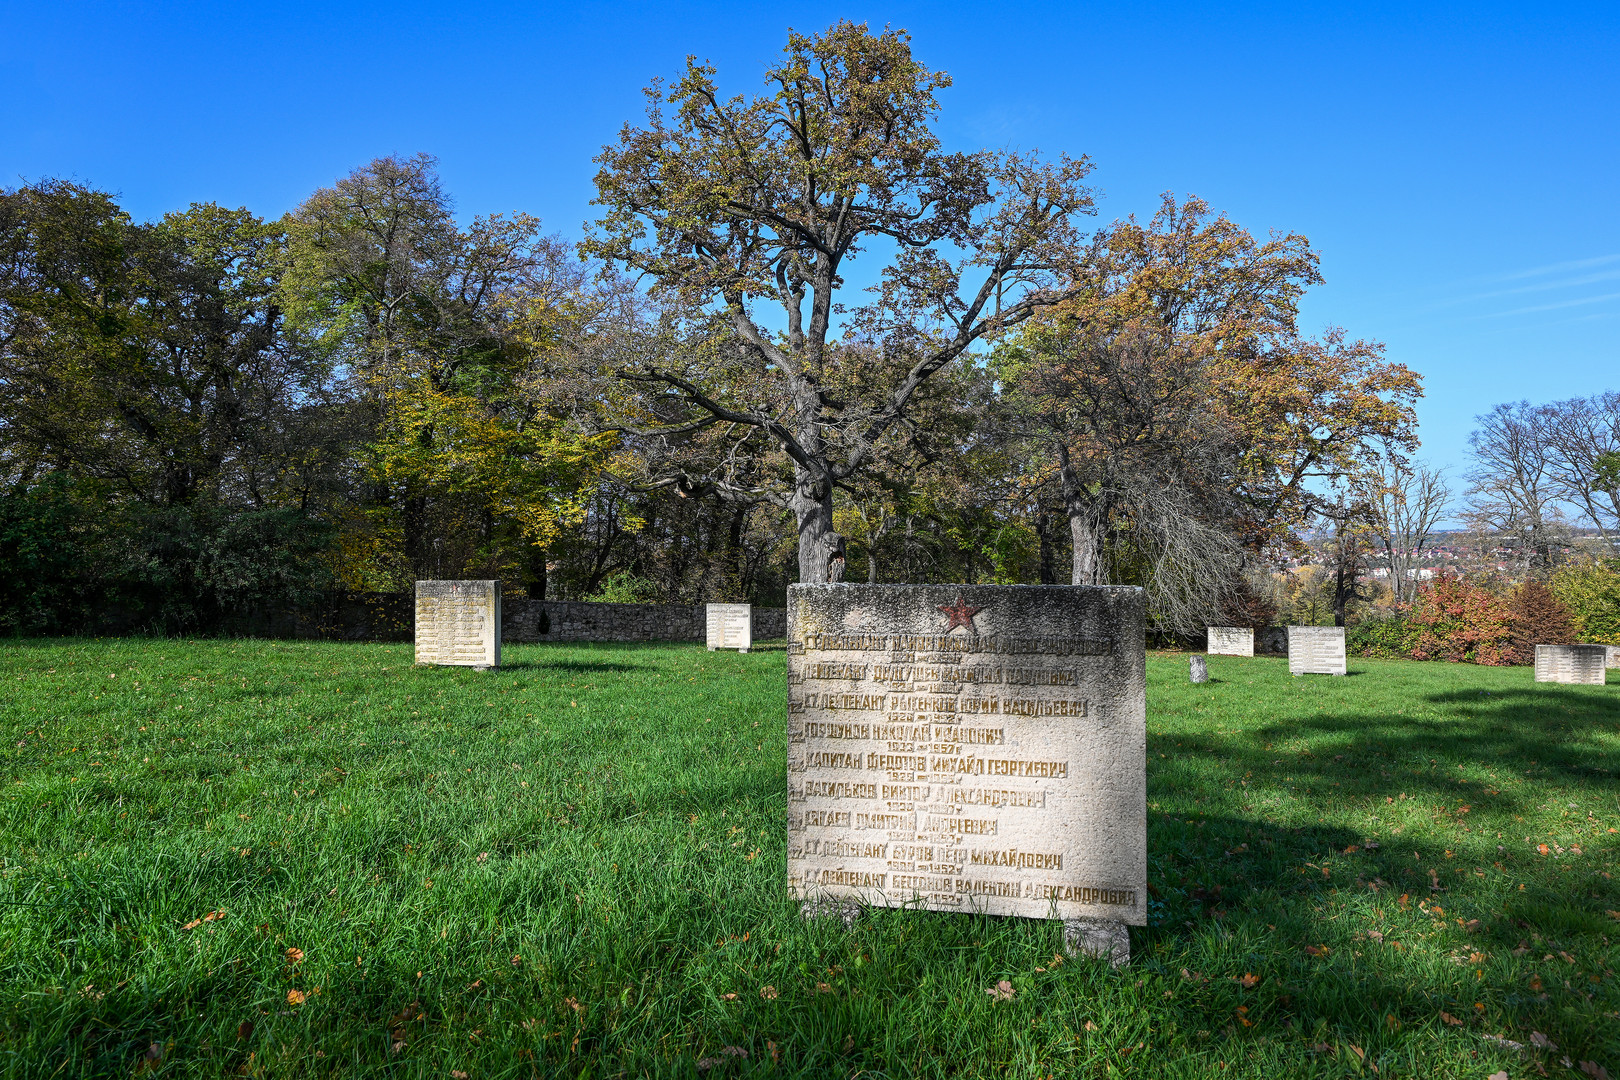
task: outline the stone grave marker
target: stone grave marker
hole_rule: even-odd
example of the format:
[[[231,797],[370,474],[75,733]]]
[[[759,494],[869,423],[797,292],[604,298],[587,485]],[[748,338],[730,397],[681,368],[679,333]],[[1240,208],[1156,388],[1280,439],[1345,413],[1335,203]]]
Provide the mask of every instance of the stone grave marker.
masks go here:
[[[415,611],[415,662],[419,664],[465,666],[492,668],[500,665],[501,583],[497,580],[429,580],[416,582]]]
[[[1290,675],[1312,674],[1347,675],[1345,632],[1343,627],[1300,626],[1288,625],[1287,630],[1287,645]]]
[[[751,605],[708,603],[706,607],[706,640],[708,650],[735,648],[744,653],[750,651],[752,627]]]
[[[1129,956],[1125,925],[1146,925],[1146,874],[1144,597],[1138,588],[1044,586],[887,586],[839,583],[790,585],[788,617],[789,883],[809,914],[830,908],[850,915],[861,905],[1062,919],[1069,947],[1122,962]]]
[[[1189,675],[1191,683],[1207,683],[1209,679],[1206,656],[1196,654],[1189,657]]]
[[[1534,681],[1573,684],[1590,684],[1601,685],[1606,682],[1607,646],[1592,644],[1562,645],[1537,645],[1535,647]]]
[[[1620,647],[1605,644],[1606,658],[1605,664],[1607,668],[1615,668],[1620,667]]]
[[[1208,650],[1208,655],[1229,655],[1250,657],[1254,656],[1254,629],[1243,627],[1207,627]]]

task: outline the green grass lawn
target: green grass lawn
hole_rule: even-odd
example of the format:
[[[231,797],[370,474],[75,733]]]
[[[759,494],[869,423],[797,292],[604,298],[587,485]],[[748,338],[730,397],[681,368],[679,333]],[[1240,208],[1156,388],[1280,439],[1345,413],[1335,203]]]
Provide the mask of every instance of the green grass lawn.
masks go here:
[[[0,644],[5,799],[0,804],[0,1075],[9,1076],[734,1076],[1245,1076],[1509,1077],[1620,1074],[1619,932],[1620,688],[1535,686],[1529,670],[1358,660],[1347,678],[1289,678],[1283,660],[1212,657],[1210,685],[1189,685],[1184,656],[1149,657],[1150,927],[1133,930],[1130,967],[1059,958],[1060,926],[1048,922],[878,910],[847,931],[836,919],[802,923],[785,887],[785,654],[711,654],[696,646],[514,646],[499,672],[414,668],[406,645],[115,640]],[[1011,1001],[986,992],[1009,980]]]

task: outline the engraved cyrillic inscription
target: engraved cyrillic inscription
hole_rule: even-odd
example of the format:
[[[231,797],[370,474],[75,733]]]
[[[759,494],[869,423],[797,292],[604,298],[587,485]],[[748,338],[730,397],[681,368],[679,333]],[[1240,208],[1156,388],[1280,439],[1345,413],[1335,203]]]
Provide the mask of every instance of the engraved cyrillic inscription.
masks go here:
[[[1093,916],[1145,923],[1145,749],[1141,593],[1130,589],[820,585],[789,588],[790,883],[802,896],[850,896],[872,903],[1043,917]]]
[[[415,662],[421,664],[486,667],[497,667],[500,661],[501,583],[493,580],[473,581],[417,581],[415,601]]]

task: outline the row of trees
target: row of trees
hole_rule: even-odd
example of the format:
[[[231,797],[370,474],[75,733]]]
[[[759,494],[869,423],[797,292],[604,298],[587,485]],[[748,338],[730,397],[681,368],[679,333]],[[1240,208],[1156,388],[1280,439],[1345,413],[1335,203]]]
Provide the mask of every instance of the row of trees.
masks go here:
[[[140,224],[101,191],[47,180],[0,195],[1,554],[15,571],[4,617],[20,628],[64,622],[73,604],[119,599],[166,626],[205,625],[233,606],[331,588],[394,590],[419,577],[498,576],[533,595],[778,601],[788,580],[1026,581],[1146,584],[1157,624],[1172,631],[1268,617],[1258,568],[1409,464],[1420,380],[1370,342],[1300,331],[1298,299],[1320,276],[1303,236],[1256,237],[1196,199],[1166,199],[1153,218],[1082,229],[1094,209],[1087,159],[943,149],[933,129],[946,76],[915,61],[904,33],[841,23],[819,37],[793,35],[758,96],[725,97],[711,68],[694,63],[598,156],[598,220],[578,247],[546,235],[527,214],[458,221],[428,157],[372,161],[274,222],[207,204]]]

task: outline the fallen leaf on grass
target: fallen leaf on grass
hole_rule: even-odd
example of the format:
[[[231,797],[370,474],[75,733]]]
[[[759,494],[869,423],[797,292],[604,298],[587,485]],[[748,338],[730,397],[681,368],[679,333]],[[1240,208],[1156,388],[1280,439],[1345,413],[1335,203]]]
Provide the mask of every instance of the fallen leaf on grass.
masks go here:
[[[244,1041],[250,1039],[256,1027],[252,1021],[244,1021],[238,1026],[237,1033],[237,1040]]]
[[[1440,1018],[1445,1024],[1453,1026],[1459,1026],[1463,1024],[1463,1021],[1447,1012],[1442,1010],[1439,1014]]]
[[[1504,1070],[1500,1070],[1488,1076],[1487,1080],[1509,1080],[1509,1074]]]
[[[829,984],[824,982],[818,982],[816,985],[817,991],[821,993],[830,993],[833,991],[833,987]]]
[[[1593,1080],[1610,1080],[1610,1075],[1605,1068],[1591,1061],[1583,1061],[1579,1063],[1580,1070]]]
[[[290,1005],[302,1005],[306,1000],[306,996],[304,992],[294,989],[287,992],[287,1000]]]
[[[288,961],[293,964],[301,963],[305,959],[305,954],[301,949],[295,948],[288,948],[285,954]]]
[[[521,956],[517,955],[511,956],[511,966],[517,967],[521,965],[522,961]]]
[[[995,987],[986,989],[986,993],[991,996],[993,1001],[999,1001],[1012,1000],[1016,994],[1009,980],[1000,980]]]
[[[1313,957],[1321,957],[1329,955],[1331,950],[1325,946],[1307,945],[1304,952]]]
[[[450,1077],[454,1080],[468,1080],[468,1073],[464,1071],[452,1069],[449,1072]]]
[[[224,917],[225,913],[222,909],[218,911],[211,911],[204,916],[189,922],[182,927],[182,931],[189,931],[205,923],[216,921]]]
[[[1382,943],[1384,939],[1384,935],[1382,932],[1374,930],[1375,931],[1368,931],[1366,936],[1371,940],[1377,943]]]
[[[1540,1049],[1553,1050],[1557,1050],[1558,1046],[1542,1033],[1538,1031],[1533,1031],[1530,1037],[1530,1041],[1532,1045]]]
[[[1091,1020],[1087,1020],[1083,1028],[1087,1031],[1093,1031],[1098,1030],[1096,1026]]]
[[[735,993],[726,993],[721,996],[723,1001],[733,1001],[737,999],[738,995]]]
[[[1539,975],[1532,975],[1528,985],[1533,992],[1538,992],[1542,990],[1543,985]]]
[[[1262,978],[1252,973],[1246,973],[1239,977],[1235,977],[1234,981],[1238,982],[1245,989],[1252,988],[1261,981]]]
[[[565,997],[563,1003],[572,1009],[576,1014],[581,1012],[584,1007],[575,999],[571,997]]]

